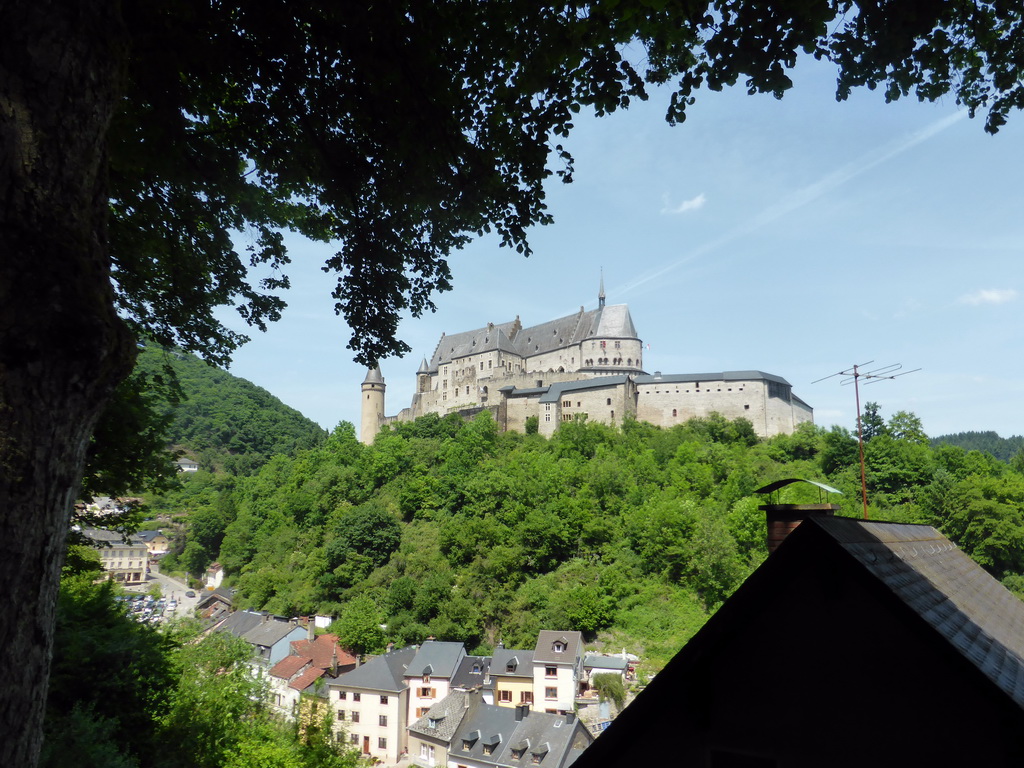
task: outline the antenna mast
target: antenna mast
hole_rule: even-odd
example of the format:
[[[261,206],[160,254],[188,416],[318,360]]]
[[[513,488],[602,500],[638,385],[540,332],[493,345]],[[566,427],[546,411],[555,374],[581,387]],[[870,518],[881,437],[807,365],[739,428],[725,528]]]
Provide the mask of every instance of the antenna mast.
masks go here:
[[[857,415],[857,426],[861,483],[863,510],[863,516],[865,520],[869,520],[866,486],[866,478],[864,454],[864,443],[862,433],[862,424],[859,394],[859,379],[865,379],[865,385],[884,380],[889,380],[921,370],[921,368],[901,372],[902,364],[898,363],[882,366],[866,372],[860,370],[875,361],[869,361],[861,364],[855,364],[850,368],[822,378],[811,383],[817,383],[837,376],[844,377],[840,385],[854,384]]]

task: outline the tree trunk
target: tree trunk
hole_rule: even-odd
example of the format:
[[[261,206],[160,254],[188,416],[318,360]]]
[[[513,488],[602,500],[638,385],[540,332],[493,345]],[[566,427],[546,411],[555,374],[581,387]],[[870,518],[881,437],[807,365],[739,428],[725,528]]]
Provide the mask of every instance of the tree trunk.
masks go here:
[[[135,353],[132,340],[115,311],[105,236],[106,209],[105,144],[110,119],[120,92],[124,37],[117,4],[99,0],[0,0],[0,29],[4,30],[0,54],[0,616],[0,766],[35,766],[38,759],[54,629],[54,612],[65,540],[92,430],[116,383],[128,373]]]

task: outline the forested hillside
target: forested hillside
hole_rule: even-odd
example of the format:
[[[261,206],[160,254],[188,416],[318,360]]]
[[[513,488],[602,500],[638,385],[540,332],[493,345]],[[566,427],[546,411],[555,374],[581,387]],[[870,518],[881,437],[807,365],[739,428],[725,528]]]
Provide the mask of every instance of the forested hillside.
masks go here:
[[[170,368],[180,387],[182,398],[177,404],[163,400],[161,408],[172,413],[173,417],[167,437],[171,444],[197,459],[207,469],[223,469],[234,474],[248,474],[259,468],[272,456],[280,454],[292,455],[298,450],[311,448],[323,442],[327,434],[321,427],[258,386],[202,361],[193,355],[172,350],[168,351],[149,343],[139,354],[137,369],[151,376],[163,376],[165,366]]]
[[[998,459],[1009,462],[1016,456],[1024,451],[1024,436],[1012,436],[1005,439],[993,431],[976,432],[970,431],[940,436],[932,440],[933,445],[946,444],[958,446],[968,450],[977,450],[989,453]]]
[[[764,521],[754,489],[785,476],[816,479],[841,489],[843,514],[861,515],[856,441],[847,430],[803,424],[796,434],[759,442],[748,423],[712,417],[665,430],[630,421],[618,429],[582,422],[565,423],[553,438],[500,432],[486,413],[468,424],[455,417],[429,417],[382,432],[372,447],[357,443],[352,425],[342,424],[321,447],[273,458],[256,476],[225,482],[202,472],[191,478],[178,503],[190,512],[189,534],[194,556],[221,561],[244,604],[284,614],[339,613],[346,632],[365,646],[420,641],[429,634],[488,650],[499,638],[512,646],[532,644],[539,628],[578,629],[615,651],[627,646],[646,655],[655,669],[665,662],[764,557]],[[1024,475],[991,456],[949,445],[932,447],[914,414],[900,413],[875,425],[865,448],[872,518],[936,524],[993,574],[1015,587],[1024,568]],[[816,488],[800,484],[785,489],[782,501],[819,500]]]

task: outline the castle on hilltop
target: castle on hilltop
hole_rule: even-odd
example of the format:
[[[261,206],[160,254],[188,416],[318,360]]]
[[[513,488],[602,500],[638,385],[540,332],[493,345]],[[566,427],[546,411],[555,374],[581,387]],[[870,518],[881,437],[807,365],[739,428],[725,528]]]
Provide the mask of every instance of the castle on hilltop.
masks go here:
[[[424,358],[416,374],[416,387],[411,404],[394,416],[385,416],[385,382],[378,366],[369,370],[362,386],[360,441],[369,445],[383,424],[408,421],[432,412],[442,416],[455,412],[467,417],[489,409],[502,430],[524,431],[528,417],[537,417],[539,432],[549,437],[560,423],[584,415],[590,420],[617,426],[627,415],[665,428],[716,412],[730,419],[746,417],[761,437],[792,433],[801,422],[814,420],[811,407],[792,393],[791,385],[782,377],[754,370],[695,374],[647,374],[643,369],[643,347],[626,304],[606,306],[603,279],[596,310],[584,310],[536,326],[524,327],[518,316],[512,321],[450,335],[443,334],[430,360]]]

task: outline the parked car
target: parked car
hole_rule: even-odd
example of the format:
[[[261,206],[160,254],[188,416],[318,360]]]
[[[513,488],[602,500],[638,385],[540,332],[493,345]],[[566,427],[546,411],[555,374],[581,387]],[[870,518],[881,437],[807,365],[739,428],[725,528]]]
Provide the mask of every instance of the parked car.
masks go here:
[[[185,596],[190,598],[194,598],[196,597],[196,593],[192,590],[188,590],[185,594]]]

